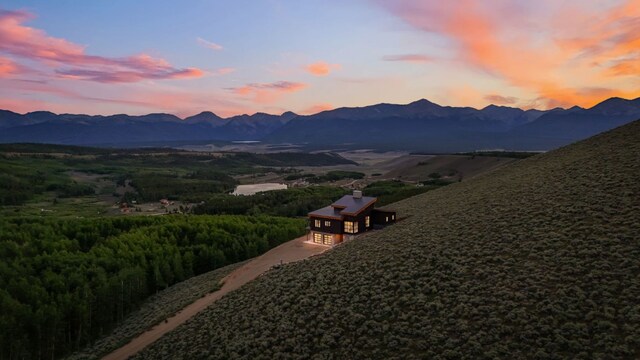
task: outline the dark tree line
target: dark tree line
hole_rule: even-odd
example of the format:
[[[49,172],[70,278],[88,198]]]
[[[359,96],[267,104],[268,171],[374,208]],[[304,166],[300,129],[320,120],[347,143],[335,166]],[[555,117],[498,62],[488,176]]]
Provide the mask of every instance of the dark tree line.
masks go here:
[[[202,273],[261,254],[270,248],[303,234],[305,224],[302,220],[267,217],[227,216],[165,216],[161,217],[124,217],[120,218],[56,220],[32,218],[0,219],[0,359],[36,359],[57,357],[79,348],[107,332],[150,295],[172,284]]]
[[[237,196],[225,194],[215,194],[208,197],[204,203],[194,207],[192,211],[196,214],[263,214],[292,217],[299,216],[305,216],[311,211],[326,206],[339,198],[348,192],[348,190],[335,187],[327,187],[315,186],[304,188],[293,188],[285,190],[280,190],[263,192],[248,196]]]

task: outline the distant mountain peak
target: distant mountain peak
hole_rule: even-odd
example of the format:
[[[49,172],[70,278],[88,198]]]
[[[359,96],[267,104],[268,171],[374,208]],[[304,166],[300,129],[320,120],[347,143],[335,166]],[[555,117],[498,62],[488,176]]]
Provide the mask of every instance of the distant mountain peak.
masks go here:
[[[611,97],[593,106],[590,110],[596,110],[605,113],[612,114],[621,114],[635,111],[640,105],[640,98],[632,99],[626,99],[619,97]]]
[[[424,98],[417,100],[408,104],[410,106],[436,106],[441,107],[441,105],[435,103],[428,100]]]
[[[486,110],[505,109],[513,109],[522,110],[522,109],[515,107],[514,107],[503,105],[490,104],[480,110],[482,111]]]
[[[218,115],[210,111],[203,111],[200,113],[196,115],[207,116],[209,116],[221,118]]]
[[[202,111],[201,113],[188,117],[183,120],[188,123],[209,123],[213,125],[221,125],[227,122],[226,120],[220,117],[214,113],[210,111]]]

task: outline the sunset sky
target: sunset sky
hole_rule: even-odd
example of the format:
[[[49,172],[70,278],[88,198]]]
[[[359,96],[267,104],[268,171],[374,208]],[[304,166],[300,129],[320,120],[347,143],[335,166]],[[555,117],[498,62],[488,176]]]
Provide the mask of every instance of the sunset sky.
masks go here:
[[[640,97],[640,0],[617,1],[575,0],[492,0],[420,1],[416,0],[220,1],[62,1],[4,0],[0,6],[0,108],[22,113],[35,110],[95,114],[168,112],[184,117],[208,110],[223,116],[258,112],[279,113],[289,110],[303,114],[344,106],[362,106],[381,102],[407,103],[424,97],[442,105],[484,107],[490,103],[527,108],[590,106],[611,96],[630,98]]]

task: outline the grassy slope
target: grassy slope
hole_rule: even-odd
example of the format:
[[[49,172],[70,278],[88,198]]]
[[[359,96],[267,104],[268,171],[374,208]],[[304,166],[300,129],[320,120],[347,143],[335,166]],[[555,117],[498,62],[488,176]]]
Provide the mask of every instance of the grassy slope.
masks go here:
[[[138,335],[171,316],[191,303],[209,293],[219,289],[221,280],[230,273],[247,262],[239,262],[191,278],[161,291],[147,300],[135,313],[131,314],[107,336],[97,341],[91,346],[68,357],[67,360],[78,359],[96,359],[118,348]]]
[[[188,359],[207,358],[422,358],[451,359],[514,358],[638,358],[640,354],[640,187],[640,121],[570,146],[509,165],[493,172],[394,204],[401,216],[412,216],[401,223],[339,247],[322,257],[276,269],[223,299],[138,355],[137,359],[165,358]]]

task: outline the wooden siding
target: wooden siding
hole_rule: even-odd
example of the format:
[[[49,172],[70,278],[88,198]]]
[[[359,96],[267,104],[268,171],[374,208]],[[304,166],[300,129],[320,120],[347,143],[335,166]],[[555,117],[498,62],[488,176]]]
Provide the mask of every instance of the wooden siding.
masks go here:
[[[385,225],[394,223],[396,220],[396,211],[391,211],[376,209],[374,209],[371,214],[372,225]]]
[[[355,216],[345,215],[344,221],[352,221],[358,223],[358,232],[354,234],[359,234],[371,229],[373,227],[366,228],[366,222],[365,220],[366,216],[371,216],[375,203],[373,202],[366,207],[366,208],[361,211]],[[373,225],[373,218],[370,218],[370,224]]]
[[[341,220],[325,218],[321,217],[311,216],[309,217],[310,225],[310,230],[320,232],[335,234],[343,234],[343,224]],[[320,227],[315,226],[315,221],[320,220]],[[330,222],[329,226],[326,226],[325,222]]]

